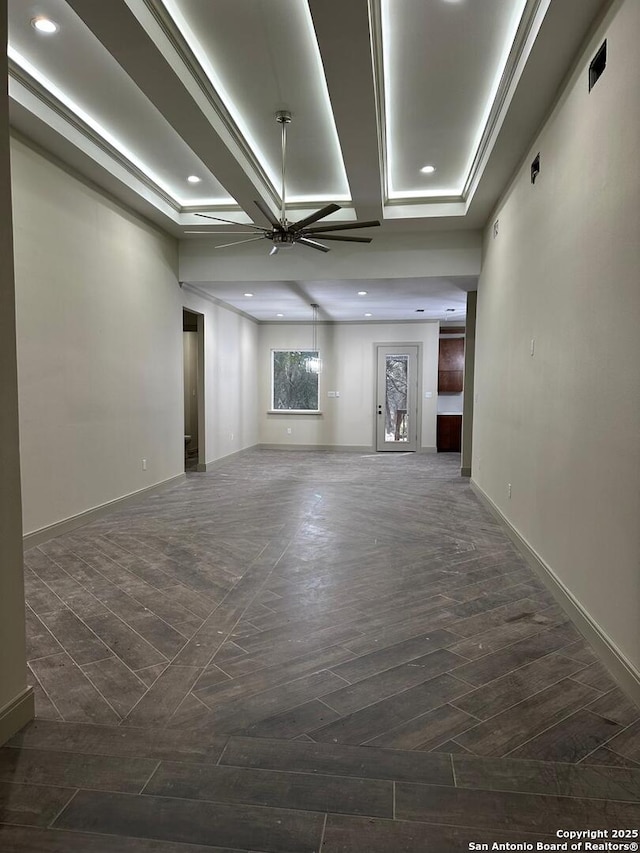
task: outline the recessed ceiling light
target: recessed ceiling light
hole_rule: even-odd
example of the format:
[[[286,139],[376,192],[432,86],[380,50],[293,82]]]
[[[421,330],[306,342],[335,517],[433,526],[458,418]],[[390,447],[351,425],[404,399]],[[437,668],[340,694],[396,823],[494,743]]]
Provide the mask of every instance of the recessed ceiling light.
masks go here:
[[[43,16],[39,16],[32,19],[31,24],[37,30],[42,33],[49,34],[53,34],[59,31],[59,24],[48,18]]]
[[[187,181],[192,184],[196,184],[201,182],[201,178],[195,175],[190,175],[187,177]]]
[[[373,315],[370,313],[365,313],[364,316],[366,317],[370,317]]]
[[[420,170],[421,173],[426,174],[431,174],[435,172],[436,170],[435,166],[431,165],[424,165]]]
[[[253,293],[249,292],[245,292],[244,295],[246,297],[253,297],[254,295]]]
[[[277,312],[276,317],[280,318],[284,317],[284,314],[280,313],[278,313]]]
[[[368,292],[363,290],[362,291],[358,291],[358,295],[360,296],[364,296],[368,294]]]

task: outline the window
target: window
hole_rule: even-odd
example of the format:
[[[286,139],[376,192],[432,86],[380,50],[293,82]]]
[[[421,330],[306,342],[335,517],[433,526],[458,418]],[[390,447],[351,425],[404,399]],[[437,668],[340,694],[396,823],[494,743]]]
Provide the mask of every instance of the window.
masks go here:
[[[305,351],[295,350],[272,350],[272,410],[289,411],[319,411],[319,378],[317,370],[310,370],[315,364],[309,360],[315,359],[317,365],[318,352],[309,350]]]

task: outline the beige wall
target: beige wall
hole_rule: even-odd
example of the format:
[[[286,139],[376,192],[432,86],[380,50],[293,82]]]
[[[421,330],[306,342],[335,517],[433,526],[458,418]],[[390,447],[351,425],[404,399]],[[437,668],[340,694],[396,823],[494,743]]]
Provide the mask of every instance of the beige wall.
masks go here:
[[[196,285],[214,281],[261,281],[366,280],[392,278],[475,276],[480,273],[482,236],[480,231],[457,230],[453,232],[372,233],[373,241],[365,250],[361,247],[347,248],[325,254],[304,249],[281,253],[268,258],[268,245],[258,241],[243,246],[241,258],[237,251],[218,252],[211,241],[199,238],[182,240],[180,247],[180,280]]]
[[[182,312],[177,275],[177,243],[35,152],[18,140],[12,144],[21,440],[24,531],[30,533],[178,475],[183,469]]]
[[[636,671],[640,672],[640,283],[640,100],[637,89],[640,78],[640,2],[614,2],[602,26],[590,41],[556,107],[492,219],[499,218],[499,234],[494,240],[491,225],[486,230],[484,264],[478,293],[473,478],[545,562]],[[608,42],[607,69],[590,94],[587,85],[587,66],[606,35]],[[539,151],[542,171],[534,187],[530,184],[529,165]]]
[[[422,448],[435,449],[436,438],[437,372],[439,327],[437,322],[402,324],[342,324],[318,326],[318,346],[323,362],[323,371],[320,377],[320,408],[323,416],[266,414],[271,407],[271,349],[310,349],[313,331],[311,325],[273,324],[260,325],[258,374],[259,384],[259,442],[265,444],[373,447],[374,439],[375,413],[375,359],[374,344],[379,343],[420,343],[422,347],[422,385],[420,390],[422,409],[422,429],[419,443]],[[340,392],[340,398],[327,398],[329,390]],[[425,399],[424,391],[432,391],[433,397]]]
[[[183,307],[204,316],[205,378],[205,434],[206,464],[214,462],[257,443],[257,399],[258,387],[256,374],[258,327],[256,323],[205,298],[185,286],[180,294]]]
[[[0,491],[0,745],[25,723],[33,713],[32,699],[26,692],[26,667],[20,499],[20,476],[14,287],[9,149],[8,104],[5,81],[0,89],[0,469],[2,476]],[[7,56],[6,2],[0,0],[0,79],[7,80]]]

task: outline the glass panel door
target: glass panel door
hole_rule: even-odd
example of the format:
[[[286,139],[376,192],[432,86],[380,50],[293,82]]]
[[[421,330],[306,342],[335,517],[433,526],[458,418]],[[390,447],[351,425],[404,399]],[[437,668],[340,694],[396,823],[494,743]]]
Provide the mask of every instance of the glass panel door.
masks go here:
[[[377,450],[393,450],[400,451],[417,450],[418,422],[417,400],[418,402],[417,383],[418,347],[414,345],[398,347],[378,345],[377,350]]]

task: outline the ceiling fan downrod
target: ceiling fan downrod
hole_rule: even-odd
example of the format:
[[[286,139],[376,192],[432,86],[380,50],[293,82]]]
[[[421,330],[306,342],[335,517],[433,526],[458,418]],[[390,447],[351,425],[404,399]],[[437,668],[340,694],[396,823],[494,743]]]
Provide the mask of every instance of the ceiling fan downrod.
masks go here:
[[[283,110],[276,113],[276,120],[281,126],[281,218],[281,223],[284,229],[287,225],[286,216],[285,178],[286,176],[286,155],[287,133],[287,126],[292,120],[292,115],[290,111]]]
[[[380,226],[380,222],[376,220],[361,222],[356,221],[316,225],[320,220],[340,210],[340,206],[334,203],[328,205],[290,224],[287,219],[286,202],[286,185],[287,126],[292,120],[292,113],[282,109],[275,114],[276,121],[281,125],[281,150],[282,158],[281,177],[282,181],[281,194],[280,219],[276,218],[268,206],[259,198],[253,202],[271,227],[252,224],[244,225],[250,230],[236,232],[240,235],[250,235],[246,239],[216,246],[216,250],[263,239],[269,239],[273,244],[269,254],[273,256],[283,249],[290,249],[299,244],[325,253],[329,252],[329,248],[318,240],[358,243],[371,243],[371,237],[357,237],[331,233],[332,232]],[[196,212],[196,216],[215,221],[236,225],[234,221]]]

